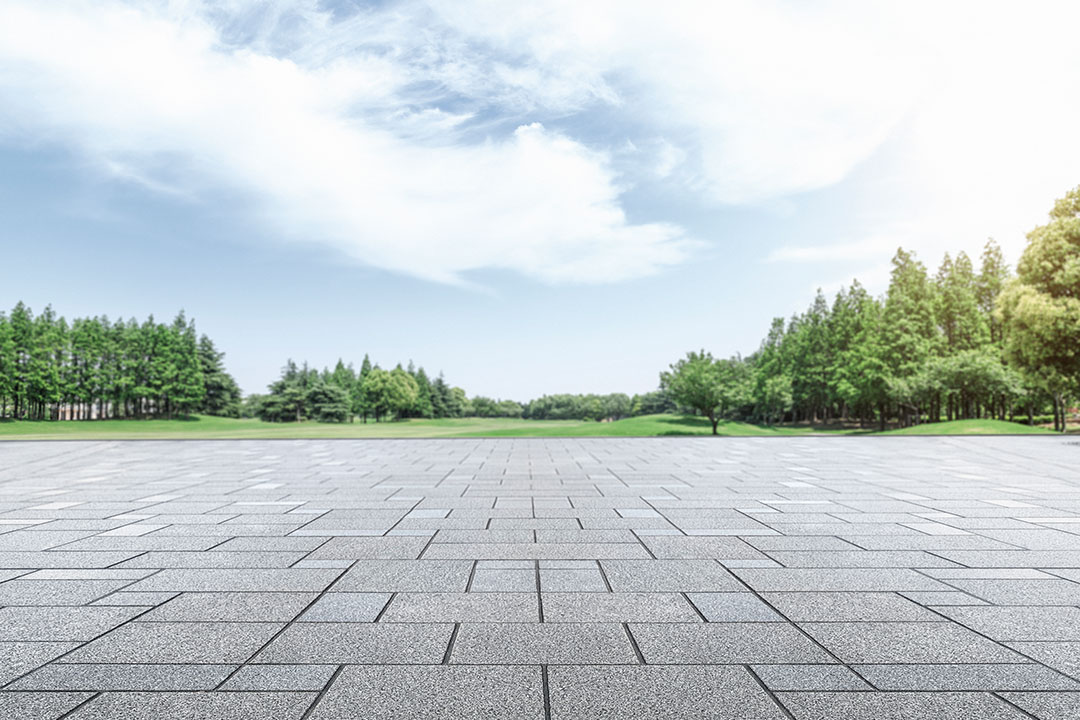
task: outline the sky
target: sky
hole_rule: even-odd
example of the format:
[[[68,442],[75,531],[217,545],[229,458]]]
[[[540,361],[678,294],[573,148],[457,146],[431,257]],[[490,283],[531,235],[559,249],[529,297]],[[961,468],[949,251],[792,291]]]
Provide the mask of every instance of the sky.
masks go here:
[[[755,351],[772,318],[803,311],[819,287],[830,296],[856,278],[876,294],[887,288],[890,257],[902,245],[935,269],[945,252],[977,255],[992,236],[1013,264],[1055,200],[1080,182],[1078,4],[1071,2],[717,2],[394,0],[173,0],[0,0],[0,308],[24,301],[37,312],[50,302],[60,315],[171,319],[180,308],[226,353],[226,365],[246,392],[262,392],[289,357],[319,367],[369,356],[385,368],[411,360],[472,394],[521,400],[557,392],[644,392],[656,388],[659,371],[692,348],[723,356]]]

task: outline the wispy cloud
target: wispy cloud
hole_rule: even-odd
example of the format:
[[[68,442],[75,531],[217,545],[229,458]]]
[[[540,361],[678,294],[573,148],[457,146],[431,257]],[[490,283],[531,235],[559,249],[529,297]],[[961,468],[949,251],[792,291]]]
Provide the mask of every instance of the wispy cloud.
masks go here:
[[[98,163],[104,176],[211,202],[220,190],[246,195],[265,236],[327,245],[362,263],[439,281],[464,283],[472,270],[506,269],[551,282],[606,282],[647,275],[687,260],[695,245],[676,217],[639,219],[622,194],[639,182],[660,183],[704,206],[756,203],[832,186],[885,152],[892,184],[849,208],[870,237],[935,251],[942,242],[974,245],[993,233],[1009,246],[1080,173],[1080,143],[1074,129],[1077,103],[1071,89],[1080,53],[1071,35],[1078,12],[1070,3],[1032,5],[1022,13],[987,3],[905,3],[827,2],[809,7],[776,2],[670,0],[663,7],[624,0],[545,0],[508,6],[493,0],[412,0],[335,8],[317,0],[159,0],[0,1],[0,138],[65,145]],[[771,262],[814,262],[886,251],[870,240],[810,248],[797,240],[769,255]]]
[[[648,274],[683,259],[690,242],[674,223],[630,223],[620,205],[616,176],[606,155],[536,123],[523,124],[503,136],[464,143],[451,131],[469,116],[430,106],[413,110],[402,101],[410,95],[411,73],[385,58],[357,51],[313,67],[244,46],[228,46],[220,26],[188,5],[157,11],[114,3],[15,3],[0,6],[0,101],[6,109],[5,133],[67,144],[99,161],[104,173],[160,188],[191,187],[209,196],[219,188],[246,193],[269,229],[289,239],[328,244],[361,262],[442,282],[461,282],[464,273],[489,267],[517,271],[552,282],[606,282]]]

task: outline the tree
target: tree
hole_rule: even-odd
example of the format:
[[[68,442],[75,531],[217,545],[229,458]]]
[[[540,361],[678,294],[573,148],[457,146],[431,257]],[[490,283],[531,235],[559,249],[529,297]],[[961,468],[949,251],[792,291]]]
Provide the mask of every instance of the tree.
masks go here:
[[[990,342],[1000,344],[1002,340],[1001,324],[995,313],[997,299],[1010,278],[1010,270],[1004,259],[1003,253],[996,242],[991,238],[987,241],[982,254],[980,272],[976,279],[976,292],[977,300],[980,310],[986,319],[990,334]]]
[[[415,404],[410,413],[415,417],[426,418],[434,417],[434,411],[432,393],[432,386],[422,365],[417,371],[410,373],[417,385],[417,399]]]
[[[342,423],[347,421],[351,414],[348,393],[339,385],[321,380],[312,383],[306,392],[305,403],[313,419],[319,422],[331,422]]]
[[[0,311],[0,418],[6,417],[9,402],[14,402],[16,383],[16,353],[12,327],[5,314]]]
[[[892,260],[893,268],[883,311],[882,336],[885,359],[893,374],[900,377],[906,377],[917,372],[937,349],[938,332],[935,314],[934,286],[929,281],[925,267],[914,255],[900,248]]]
[[[661,385],[678,404],[691,408],[708,418],[712,426],[712,434],[718,434],[718,425],[720,418],[720,408],[726,397],[723,381],[719,365],[710,354],[703,350],[699,352],[690,351],[686,356],[670,366],[670,371],[661,373]]]
[[[943,351],[953,353],[977,348],[989,342],[989,329],[986,316],[980,308],[980,288],[970,260],[965,253],[960,252],[954,261],[946,254],[936,279],[938,304],[936,314],[944,344]]]
[[[1003,326],[1007,357],[1021,368],[1040,379],[1053,398],[1055,430],[1066,430],[1065,401],[1067,393],[1076,391],[1080,378],[1080,185],[1055,203],[1048,224],[1037,227],[1028,234],[1028,243],[1017,266],[1017,276],[999,296],[996,313]]]
[[[225,370],[223,362],[226,353],[218,351],[209,336],[201,335],[198,345],[198,357],[203,379],[204,396],[198,411],[208,415],[228,417],[240,417],[241,392],[234,378]]]

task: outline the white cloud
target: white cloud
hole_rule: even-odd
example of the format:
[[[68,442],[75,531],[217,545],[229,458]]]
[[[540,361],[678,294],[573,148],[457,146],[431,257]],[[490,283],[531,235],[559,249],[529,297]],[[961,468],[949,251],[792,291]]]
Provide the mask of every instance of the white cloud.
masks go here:
[[[1052,200],[1080,179],[1080,136],[1073,130],[1080,105],[1073,88],[1080,52],[1073,36],[1080,12],[1074,3],[1013,4],[988,2],[828,3],[670,0],[662,5],[624,0],[545,0],[509,6],[493,0],[403,0],[336,15],[317,0],[162,0],[152,3],[0,0],[0,134],[69,145],[99,162],[105,176],[130,179],[152,189],[211,199],[219,188],[246,193],[273,235],[329,245],[364,263],[442,281],[463,283],[470,270],[505,268],[553,282],[610,281],[644,275],[684,260],[694,245],[677,223],[630,220],[622,193],[640,180],[687,192],[701,204],[757,204],[838,184],[857,172],[868,184],[844,192],[845,236],[869,238],[819,248],[797,238],[768,259],[807,262],[913,246],[930,265],[947,249],[976,253],[988,234],[997,237],[1015,259],[1025,231],[1045,216]],[[813,237],[832,229],[807,228]]]
[[[370,55],[352,54],[312,68],[243,47],[225,47],[219,30],[187,5],[158,12],[111,3],[34,3],[0,5],[0,102],[7,110],[6,131],[16,137],[30,135],[71,145],[99,161],[107,175],[131,177],[150,187],[195,186],[210,194],[219,187],[248,193],[270,227],[287,238],[330,244],[362,262],[439,281],[462,282],[462,273],[485,268],[514,270],[554,282],[605,282],[643,275],[682,260],[690,243],[673,223],[630,223],[621,208],[616,178],[606,155],[538,124],[524,124],[507,135],[467,144],[448,133],[469,115],[428,108],[412,111],[399,101],[409,72]]]

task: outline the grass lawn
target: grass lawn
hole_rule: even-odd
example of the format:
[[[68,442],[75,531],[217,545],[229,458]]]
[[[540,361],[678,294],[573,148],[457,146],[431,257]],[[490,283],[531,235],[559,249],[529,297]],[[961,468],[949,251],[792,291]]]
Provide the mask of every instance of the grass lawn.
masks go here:
[[[1044,427],[991,419],[972,419],[948,422],[923,424],[901,429],[888,431],[881,434],[890,435],[986,435],[1009,434],[1054,434],[1052,430]]]
[[[269,423],[254,419],[237,419],[202,416],[176,420],[34,421],[0,422],[0,439],[168,439],[172,438],[211,439],[275,438],[283,439],[319,438],[505,437],[544,437],[706,435],[711,431],[708,421],[700,417],[669,415],[649,415],[607,423],[587,421],[526,420],[498,418],[472,418],[429,420],[410,420],[398,422],[337,424],[303,423]],[[740,422],[724,422],[718,427],[721,434],[730,436],[803,435],[813,432],[808,428],[768,428]]]
[[[636,417],[608,423],[585,421],[560,421],[472,418],[374,423],[330,424],[312,423],[268,423],[253,419],[237,419],[200,416],[180,420],[40,421],[0,421],[0,440],[63,439],[228,439],[385,438],[512,437],[610,437],[708,435],[711,427],[705,418],[664,414]],[[994,420],[966,420],[949,423],[928,424],[884,433],[890,435],[1047,434],[1048,429]],[[718,431],[723,436],[787,436],[865,434],[860,430],[813,428],[807,425],[767,427],[739,422],[720,423]]]

